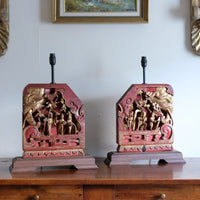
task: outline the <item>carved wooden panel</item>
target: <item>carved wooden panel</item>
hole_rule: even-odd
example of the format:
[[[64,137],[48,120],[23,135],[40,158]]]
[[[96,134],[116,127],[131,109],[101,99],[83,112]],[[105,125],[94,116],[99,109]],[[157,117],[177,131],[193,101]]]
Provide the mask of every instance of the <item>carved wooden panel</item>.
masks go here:
[[[171,86],[166,84],[138,84],[130,87],[117,104],[117,140],[119,145],[118,150],[120,152],[137,152],[160,151],[167,151],[172,150],[173,136],[173,121],[172,116],[173,106],[173,90]]]
[[[84,155],[83,149],[85,146],[85,117],[83,104],[81,101],[74,93],[67,84],[30,84],[25,87],[23,94],[23,143],[24,157],[47,157],[70,156],[77,156]]]

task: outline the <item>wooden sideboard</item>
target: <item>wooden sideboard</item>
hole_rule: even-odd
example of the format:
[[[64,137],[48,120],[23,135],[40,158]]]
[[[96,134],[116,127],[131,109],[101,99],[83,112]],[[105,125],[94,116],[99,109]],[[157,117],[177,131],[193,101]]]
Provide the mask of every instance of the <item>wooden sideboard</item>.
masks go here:
[[[107,166],[103,163],[103,159],[95,159],[99,169],[81,170],[61,168],[41,168],[35,172],[10,174],[9,167],[11,164],[11,160],[7,159],[0,159],[0,200],[5,200],[9,199],[16,200],[74,200],[151,200],[163,199],[172,200],[200,200],[200,158],[188,158],[184,164],[149,165],[114,166],[111,168]]]

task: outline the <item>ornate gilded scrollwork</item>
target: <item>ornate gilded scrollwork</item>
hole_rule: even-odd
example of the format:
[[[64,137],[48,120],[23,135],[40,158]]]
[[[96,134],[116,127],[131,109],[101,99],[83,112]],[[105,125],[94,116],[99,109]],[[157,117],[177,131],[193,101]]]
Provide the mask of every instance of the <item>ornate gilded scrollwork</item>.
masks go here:
[[[8,47],[9,35],[9,0],[0,0],[0,56],[4,55],[5,54]]]
[[[172,97],[173,96],[168,93],[167,94],[167,89],[164,87],[158,87],[155,92],[146,92],[142,90],[140,90],[137,94],[137,100],[134,100],[133,103],[129,104],[129,109],[124,118],[124,126],[127,130],[136,131],[141,130],[145,131],[146,130],[157,130],[157,129],[161,130],[162,125],[167,124],[171,125],[173,124],[171,114],[173,110],[172,103],[173,105]]]
[[[191,39],[192,47],[195,53],[199,55],[200,55],[200,0],[191,0]]]
[[[62,92],[53,88],[36,88],[32,87],[28,89],[26,96],[24,94],[23,105],[23,125],[24,143],[24,147],[30,150],[24,153],[24,157],[37,157],[56,156],[54,155],[61,156],[76,155],[84,154],[82,150],[78,148],[80,145],[80,138],[78,135],[82,129],[82,128],[77,116],[73,111],[77,106],[73,101],[72,103],[74,107],[67,107],[65,99]],[[64,146],[64,151],[59,151],[63,148]],[[73,146],[73,151],[69,148]],[[78,150],[75,150],[76,146]],[[45,152],[44,149],[48,149]],[[69,149],[66,149],[67,146]]]
[[[134,85],[118,103],[117,105],[118,113],[118,140],[119,146],[117,151],[122,152],[130,151],[128,152],[149,151],[165,151],[172,150],[173,136],[173,121],[172,117],[173,107],[173,92],[172,88],[168,85],[141,85]]]
[[[36,126],[38,129],[38,133],[41,137],[41,135],[49,135],[56,134],[61,135],[76,134],[82,129],[75,115],[71,110],[66,104],[62,94],[60,91],[52,92],[50,90],[50,93],[46,92],[44,88],[30,88],[28,95],[24,96],[23,123],[23,127],[24,129],[29,126]]]

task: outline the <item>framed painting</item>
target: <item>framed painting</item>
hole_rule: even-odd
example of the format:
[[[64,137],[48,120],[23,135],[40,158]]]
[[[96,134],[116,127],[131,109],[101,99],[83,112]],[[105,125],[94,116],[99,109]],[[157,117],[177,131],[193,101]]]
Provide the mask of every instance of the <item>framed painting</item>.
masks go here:
[[[52,22],[55,23],[148,23],[148,0],[52,0]]]

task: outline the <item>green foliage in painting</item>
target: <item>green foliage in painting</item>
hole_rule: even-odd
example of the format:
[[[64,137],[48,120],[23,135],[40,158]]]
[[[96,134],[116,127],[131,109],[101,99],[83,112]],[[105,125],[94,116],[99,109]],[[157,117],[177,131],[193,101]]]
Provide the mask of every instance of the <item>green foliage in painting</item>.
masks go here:
[[[65,12],[121,12],[136,11],[136,0],[65,0]]]

